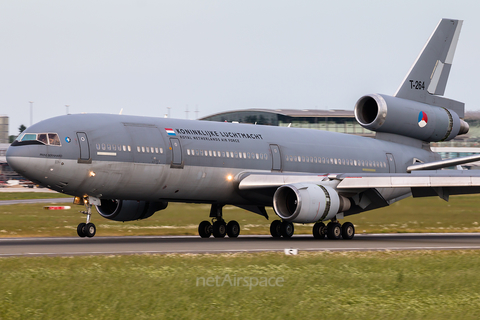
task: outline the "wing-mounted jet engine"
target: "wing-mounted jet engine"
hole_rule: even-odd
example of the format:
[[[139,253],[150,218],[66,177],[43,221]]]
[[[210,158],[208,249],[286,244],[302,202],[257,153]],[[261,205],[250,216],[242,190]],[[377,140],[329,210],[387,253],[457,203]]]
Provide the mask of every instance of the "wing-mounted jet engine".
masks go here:
[[[338,194],[332,187],[319,184],[302,183],[284,185],[278,188],[275,193],[273,199],[273,204],[275,211],[279,217],[286,221],[301,223],[309,223],[333,219],[337,213],[347,211],[350,207],[350,200]]]
[[[309,183],[295,183],[281,186],[276,191],[273,198],[273,206],[276,213],[282,220],[274,220],[271,225],[270,230],[272,236],[277,237],[281,236],[288,238],[292,236],[294,231],[293,222],[298,223],[310,223],[315,222],[313,229],[313,234],[315,238],[320,239],[326,236],[331,239],[340,239],[341,236],[345,239],[352,239],[354,235],[354,227],[352,223],[347,222],[342,225],[336,220],[336,214],[350,210],[351,204],[350,200],[337,193],[334,188],[326,185]],[[327,226],[321,221],[332,220]]]

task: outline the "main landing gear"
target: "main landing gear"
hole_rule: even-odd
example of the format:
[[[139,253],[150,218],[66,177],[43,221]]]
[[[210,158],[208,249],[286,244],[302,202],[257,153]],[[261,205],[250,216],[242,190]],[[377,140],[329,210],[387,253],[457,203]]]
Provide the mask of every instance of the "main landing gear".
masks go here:
[[[86,223],[80,223],[77,227],[77,233],[79,237],[88,237],[90,238],[94,236],[96,232],[96,228],[94,224],[90,222],[91,216],[92,205],[89,201],[88,197],[84,197],[84,202],[86,209],[86,211],[82,211],[80,212],[87,215]]]
[[[314,224],[312,231],[313,235],[315,239],[324,239],[326,235],[327,238],[333,240],[337,240],[342,238],[346,240],[352,240],[355,234],[355,229],[353,224],[349,222],[345,222],[343,225],[338,222],[338,220],[333,220],[326,225],[322,222],[318,222]],[[270,232],[273,238],[278,238],[282,237],[287,238],[291,238],[294,232],[294,228],[293,223],[286,221],[274,220],[270,226]]]
[[[240,227],[237,221],[233,220],[227,223],[223,219],[222,215],[222,211],[223,205],[212,204],[210,215],[212,219],[212,224],[208,221],[202,221],[199,225],[198,229],[199,235],[203,238],[209,238],[212,234],[216,238],[223,238],[227,235],[231,238],[236,238],[240,233]]]

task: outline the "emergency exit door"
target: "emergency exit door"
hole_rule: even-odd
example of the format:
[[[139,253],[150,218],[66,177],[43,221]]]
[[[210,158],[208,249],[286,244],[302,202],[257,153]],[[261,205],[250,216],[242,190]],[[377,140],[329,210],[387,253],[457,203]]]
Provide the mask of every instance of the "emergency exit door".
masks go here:
[[[396,167],[395,160],[393,154],[389,153],[386,153],[387,160],[389,168],[389,172],[391,173],[395,173],[396,171]]]
[[[281,157],[280,150],[278,145],[271,144],[270,146],[272,157],[272,170],[275,171],[280,171],[281,169]]]

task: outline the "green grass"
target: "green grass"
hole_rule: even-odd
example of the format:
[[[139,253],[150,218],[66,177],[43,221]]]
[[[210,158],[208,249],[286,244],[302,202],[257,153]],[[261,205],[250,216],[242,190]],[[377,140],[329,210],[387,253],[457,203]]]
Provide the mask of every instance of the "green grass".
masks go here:
[[[0,259],[0,319],[223,319],[398,319],[478,319],[480,315],[480,251],[463,251],[433,252],[416,251],[412,252],[397,252],[301,253],[297,256],[288,256],[278,253],[204,255],[159,255],[9,258]],[[255,278],[260,281],[264,278],[270,279],[275,286],[248,286]],[[247,285],[229,285],[227,274],[231,279],[248,278]],[[204,286],[201,279],[218,278],[218,285]]]
[[[3,200],[14,200],[35,199],[41,199],[62,198],[72,198],[74,197],[59,193],[43,192],[0,192],[0,201]]]
[[[448,203],[438,198],[409,198],[396,203],[388,207],[348,217],[344,221],[353,221],[357,233],[416,232],[480,232],[480,214],[478,208],[480,201],[480,197],[475,195],[451,197]],[[71,210],[52,211],[42,209],[46,204],[28,204],[0,206],[0,237],[41,236],[76,236],[76,226],[81,222],[85,222],[85,216],[78,212],[85,207],[71,204],[71,199],[66,199],[66,204],[72,206]],[[99,216],[94,209],[93,220],[97,227],[97,235],[102,236],[125,235],[196,235],[199,222],[208,219],[210,207],[204,204],[190,204],[170,203],[167,209],[156,213],[151,217],[142,221],[122,222],[110,221]],[[269,224],[276,216],[271,208],[267,210],[271,220],[232,206],[225,206],[224,211],[224,217],[227,221],[235,219],[241,224],[241,234],[269,234]],[[312,225],[295,224],[295,234],[310,234]]]

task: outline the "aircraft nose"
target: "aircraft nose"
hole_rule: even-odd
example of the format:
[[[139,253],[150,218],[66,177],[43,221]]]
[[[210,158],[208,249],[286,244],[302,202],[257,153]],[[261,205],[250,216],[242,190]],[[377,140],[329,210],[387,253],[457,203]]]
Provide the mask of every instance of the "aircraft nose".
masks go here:
[[[22,175],[26,172],[29,166],[29,159],[30,159],[27,148],[19,146],[10,146],[7,150],[6,155],[6,159],[9,166],[18,173]]]

